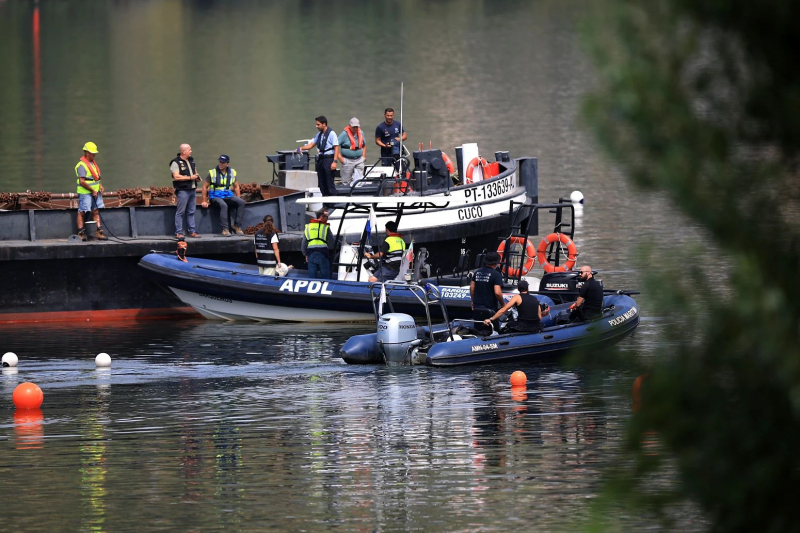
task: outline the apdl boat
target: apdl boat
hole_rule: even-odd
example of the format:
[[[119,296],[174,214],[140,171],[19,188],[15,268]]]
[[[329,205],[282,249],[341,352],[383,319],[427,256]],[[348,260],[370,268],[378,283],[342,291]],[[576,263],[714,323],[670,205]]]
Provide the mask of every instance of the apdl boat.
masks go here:
[[[394,312],[382,314],[382,307],[379,303],[375,305],[378,332],[351,337],[341,349],[341,357],[349,364],[371,364],[447,366],[514,361],[542,361],[562,355],[576,347],[599,349],[610,347],[632,333],[639,324],[639,311],[634,300],[625,291],[605,292],[602,316],[592,321],[575,323],[560,323],[570,303],[555,304],[548,296],[538,295],[540,302],[549,305],[551,310],[548,316],[542,318],[543,330],[538,333],[496,333],[486,335],[479,333],[471,320],[449,320],[445,302],[436,286],[428,284],[411,289],[418,301],[426,310],[427,324],[419,326],[409,314]],[[432,308],[439,308],[446,321],[434,325],[431,320]],[[373,301],[378,303],[381,299],[374,294]],[[385,294],[385,286],[379,290]],[[377,291],[378,283],[372,290]]]

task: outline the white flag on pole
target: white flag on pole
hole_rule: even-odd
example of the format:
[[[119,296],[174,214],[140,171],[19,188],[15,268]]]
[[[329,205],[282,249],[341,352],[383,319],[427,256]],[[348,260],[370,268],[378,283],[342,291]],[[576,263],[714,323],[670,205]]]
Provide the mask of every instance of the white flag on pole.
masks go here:
[[[377,230],[377,219],[372,205],[370,205],[369,210],[369,214],[368,219],[366,225],[366,231],[367,241],[369,241],[372,232]]]
[[[383,315],[383,307],[387,300],[385,288],[385,284],[381,283],[381,290],[379,298],[378,311],[378,315],[381,316]]]

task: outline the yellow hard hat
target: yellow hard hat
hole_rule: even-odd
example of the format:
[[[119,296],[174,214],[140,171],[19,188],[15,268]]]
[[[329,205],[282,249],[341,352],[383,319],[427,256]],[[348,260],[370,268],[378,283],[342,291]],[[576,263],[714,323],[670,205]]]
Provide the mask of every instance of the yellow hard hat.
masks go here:
[[[83,146],[83,150],[94,154],[98,153],[97,145],[93,142],[88,142]]]

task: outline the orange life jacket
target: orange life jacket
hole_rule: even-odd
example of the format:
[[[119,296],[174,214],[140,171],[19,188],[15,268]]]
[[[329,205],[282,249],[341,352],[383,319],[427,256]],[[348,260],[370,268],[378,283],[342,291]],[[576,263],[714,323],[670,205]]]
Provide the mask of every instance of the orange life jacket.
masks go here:
[[[358,142],[357,144],[351,128],[348,124],[344,129],[348,136],[350,141],[350,150],[356,150],[363,149],[365,145],[364,146],[363,132],[361,128],[359,128],[358,133]]]
[[[95,161],[90,162],[84,154],[80,159],[86,166],[91,174],[94,181],[100,179],[100,172],[99,167]]]

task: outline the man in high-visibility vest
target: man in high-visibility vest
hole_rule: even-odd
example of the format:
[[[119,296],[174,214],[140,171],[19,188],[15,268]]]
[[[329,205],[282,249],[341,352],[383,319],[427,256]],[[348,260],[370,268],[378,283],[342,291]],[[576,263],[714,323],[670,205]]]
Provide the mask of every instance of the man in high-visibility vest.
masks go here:
[[[228,217],[229,206],[232,210],[233,223],[231,228],[236,235],[244,235],[241,225],[246,203],[240,196],[240,188],[236,171],[230,166],[230,157],[224,154],[218,158],[218,164],[216,168],[210,169],[203,186],[202,193],[203,197],[201,207],[207,208],[212,204],[216,204],[220,211],[220,220],[223,236],[230,236]]]
[[[330,265],[331,231],[328,222],[328,211],[324,208],[319,210],[315,213],[316,217],[306,224],[301,245],[301,251],[305,257],[308,264],[309,278],[315,278],[330,279],[331,272]]]
[[[95,160],[98,149],[94,142],[87,142],[83,147],[84,154],[75,167],[77,179],[77,192],[79,196],[79,204],[76,221],[78,230],[78,234],[82,241],[87,241],[84,225],[84,213],[91,212],[92,218],[97,223],[96,238],[100,240],[108,240],[101,228],[99,209],[104,207],[102,195],[104,190],[101,180],[100,170]]]
[[[370,282],[395,280],[399,274],[399,270],[406,250],[406,244],[401,235],[397,233],[397,224],[393,221],[389,221],[385,223],[386,237],[381,246],[381,250],[375,253],[366,253],[364,256],[370,259],[381,259],[381,266],[369,279]]]

